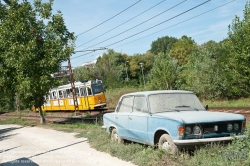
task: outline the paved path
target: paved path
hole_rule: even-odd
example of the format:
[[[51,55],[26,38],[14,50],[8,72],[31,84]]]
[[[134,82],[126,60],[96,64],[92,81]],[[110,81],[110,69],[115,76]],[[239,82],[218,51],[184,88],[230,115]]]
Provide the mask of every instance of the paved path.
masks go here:
[[[133,164],[124,161],[110,155],[106,153],[97,151],[90,147],[86,138],[76,138],[73,136],[77,133],[67,133],[54,130],[50,129],[46,129],[37,127],[25,127],[17,125],[0,125],[0,165],[7,166],[21,165],[34,166],[40,165],[43,166],[71,166],[75,165],[80,166],[132,166]]]

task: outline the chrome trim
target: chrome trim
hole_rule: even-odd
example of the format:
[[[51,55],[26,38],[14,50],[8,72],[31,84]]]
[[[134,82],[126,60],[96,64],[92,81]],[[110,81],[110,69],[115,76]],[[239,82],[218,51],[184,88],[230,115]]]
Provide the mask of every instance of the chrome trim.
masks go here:
[[[179,140],[173,140],[173,142],[177,145],[191,145],[198,144],[215,142],[226,141],[230,141],[235,137],[218,137],[216,138],[207,138],[195,139]],[[246,138],[246,136],[245,135],[242,135],[238,136],[234,136],[237,138]]]

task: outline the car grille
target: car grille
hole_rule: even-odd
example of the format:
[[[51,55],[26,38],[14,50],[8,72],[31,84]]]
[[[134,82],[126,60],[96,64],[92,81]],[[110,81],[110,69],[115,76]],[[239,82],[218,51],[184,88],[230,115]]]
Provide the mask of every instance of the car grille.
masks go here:
[[[241,131],[241,122],[239,121],[235,122],[226,122],[225,124],[225,122],[210,124],[202,124],[201,127],[202,125],[202,130],[203,134],[211,134],[224,132],[228,132],[227,129],[227,124],[230,123],[235,124],[233,123],[238,123],[240,127],[238,131],[234,131],[234,130],[231,132],[237,132],[237,133]],[[215,130],[215,124],[218,128],[216,132]]]

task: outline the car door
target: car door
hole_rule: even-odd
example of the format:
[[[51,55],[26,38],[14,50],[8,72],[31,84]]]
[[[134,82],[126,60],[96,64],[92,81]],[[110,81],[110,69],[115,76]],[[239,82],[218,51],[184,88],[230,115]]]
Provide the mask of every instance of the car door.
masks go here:
[[[139,142],[144,143],[148,142],[147,130],[148,126],[147,127],[148,115],[148,108],[145,96],[135,96],[134,99],[133,109],[131,113],[130,113],[128,117],[129,129],[129,134],[131,138],[135,141]]]
[[[128,114],[130,114],[132,110],[133,100],[133,96],[126,96],[122,98],[122,99],[119,103],[118,108],[116,110],[115,119],[115,123],[118,130],[118,134],[122,137],[125,138],[129,138],[128,127],[129,129],[128,120]]]

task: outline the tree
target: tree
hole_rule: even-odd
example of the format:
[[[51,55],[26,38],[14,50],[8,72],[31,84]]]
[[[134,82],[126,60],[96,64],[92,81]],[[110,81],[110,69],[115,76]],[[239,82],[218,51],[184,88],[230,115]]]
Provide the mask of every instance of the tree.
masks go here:
[[[153,90],[160,90],[158,89],[164,90],[177,89],[177,79],[181,68],[178,65],[177,60],[173,59],[167,54],[160,53],[155,59],[153,66],[149,74],[150,80],[149,88]]]
[[[163,53],[168,53],[171,49],[174,46],[172,45],[178,41],[178,39],[174,37],[165,36],[165,37],[158,38],[157,40],[152,42],[150,51],[154,54],[157,55],[162,52]]]
[[[184,35],[178,41],[174,43],[172,49],[169,51],[169,55],[173,58],[177,60],[179,65],[183,65],[183,64],[187,63],[188,59],[188,57],[192,52],[192,51],[196,45],[194,41],[194,40],[191,39],[191,37],[188,37]]]
[[[92,78],[96,79],[100,79],[103,80],[103,85],[104,83],[105,88],[115,88],[120,87],[121,84],[124,79],[122,77],[124,70],[124,64],[126,60],[121,54],[122,53],[113,52],[115,51],[111,49],[107,51],[109,52],[103,54],[102,57],[99,57],[95,66],[90,70],[90,74]]]
[[[248,1],[245,6],[245,10],[243,12],[243,18],[242,20],[237,16],[236,15],[232,22],[229,26],[229,33],[228,31],[229,38],[229,42],[227,43],[227,47],[230,51],[230,54],[229,54],[231,62],[230,67],[235,73],[235,74],[239,76],[237,78],[238,83],[235,87],[234,85],[235,90],[237,93],[237,95],[240,94],[245,96],[250,94],[250,41],[250,4]]]
[[[92,65],[91,67],[85,66],[80,66],[82,67],[78,67],[74,69],[74,77],[75,81],[78,81],[89,80],[93,79],[90,74],[90,70],[92,69],[89,69],[94,67]]]
[[[58,85],[59,80],[53,78],[50,74],[59,71],[61,63],[69,58],[73,51],[73,47],[75,38],[73,34],[68,31],[65,25],[62,14],[59,10],[56,14],[52,14],[52,7],[53,1],[51,0],[46,3],[42,3],[41,0],[35,0],[33,5],[25,0],[23,0],[20,4],[18,0],[11,0],[9,4],[4,4],[0,3],[0,71],[0,85],[10,90],[13,94],[18,92],[21,100],[32,105],[36,108],[38,108],[41,118],[41,124],[46,122],[42,112],[42,106],[44,102],[44,95],[54,86]]]

